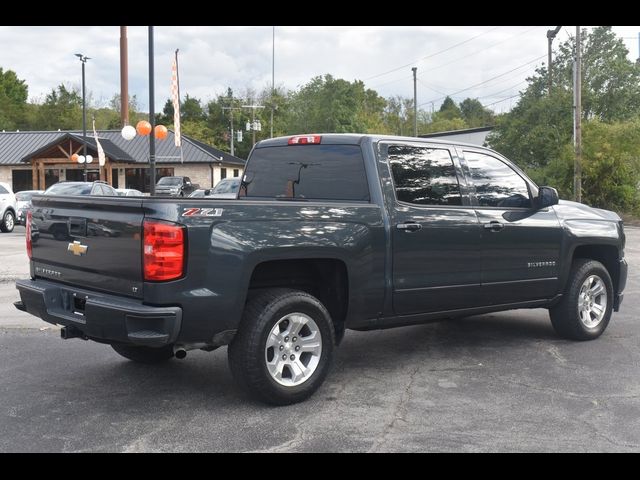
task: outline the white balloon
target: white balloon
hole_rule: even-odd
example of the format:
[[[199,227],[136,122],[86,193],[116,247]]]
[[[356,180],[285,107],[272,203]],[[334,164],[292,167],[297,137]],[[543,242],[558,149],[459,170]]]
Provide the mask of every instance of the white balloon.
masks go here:
[[[85,157],[81,155],[79,155],[77,161],[79,162],[77,163],[83,164],[85,161]]]
[[[129,125],[127,125],[122,129],[121,133],[122,137],[126,140],[132,140],[136,135],[136,130],[133,126]]]
[[[93,159],[94,158],[90,155],[87,155],[86,158],[86,163],[92,163]]]

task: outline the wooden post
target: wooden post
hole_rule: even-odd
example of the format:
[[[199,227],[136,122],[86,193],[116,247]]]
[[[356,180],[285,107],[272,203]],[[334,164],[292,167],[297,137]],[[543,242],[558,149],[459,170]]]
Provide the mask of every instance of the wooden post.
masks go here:
[[[38,190],[38,172],[36,162],[35,160],[32,160],[32,187],[34,190]]]

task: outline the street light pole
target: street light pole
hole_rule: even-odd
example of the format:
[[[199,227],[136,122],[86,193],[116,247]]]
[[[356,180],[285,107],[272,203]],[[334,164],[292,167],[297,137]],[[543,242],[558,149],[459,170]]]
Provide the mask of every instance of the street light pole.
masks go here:
[[[561,26],[557,26],[554,30],[548,30],[546,35],[548,39],[548,95],[551,96],[552,86],[552,44],[553,40],[561,28]]]
[[[154,92],[154,33],[153,26],[148,26],[148,30],[149,82],[149,122],[151,126],[151,131],[149,137],[149,145],[150,155],[149,159],[150,163],[150,195],[155,196],[156,173],[155,164],[156,164],[155,143],[155,115]]]
[[[414,90],[414,137],[418,137],[417,120],[417,82],[416,84],[417,76],[417,67],[412,67],[413,76]]]
[[[84,166],[84,181],[87,182],[87,164],[86,160],[87,156],[86,131],[86,105],[85,82],[85,65],[86,61],[90,58],[83,55],[83,54],[78,53],[74,55],[76,55],[80,60],[82,64],[82,113],[83,135],[83,154],[85,159]]]
[[[274,100],[275,82],[274,84],[275,76],[275,25],[272,28],[272,79],[271,98],[270,102],[271,104],[270,127],[270,138],[273,138],[273,134],[274,110]]]

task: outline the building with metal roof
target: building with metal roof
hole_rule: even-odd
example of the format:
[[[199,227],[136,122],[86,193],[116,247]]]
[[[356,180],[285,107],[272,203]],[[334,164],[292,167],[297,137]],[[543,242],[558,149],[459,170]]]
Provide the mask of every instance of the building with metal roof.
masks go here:
[[[117,188],[132,188],[145,192],[149,192],[149,140],[147,136],[137,136],[129,141],[122,137],[120,130],[99,130],[98,137],[107,159],[103,167],[99,166],[96,143],[92,133],[88,131],[85,142],[80,131],[32,131],[0,132],[0,181],[10,184],[15,191],[46,188],[56,182],[64,180],[83,180],[86,165],[88,181],[102,179]],[[174,132],[170,130],[166,139],[156,141],[156,160],[157,178],[174,175],[190,177],[193,182],[207,188],[212,187],[222,178],[241,175],[246,161],[231,155],[203,142],[182,135],[182,149],[175,147]],[[91,164],[78,164],[71,160],[73,153],[82,154],[85,143],[87,148],[87,154],[95,158]]]

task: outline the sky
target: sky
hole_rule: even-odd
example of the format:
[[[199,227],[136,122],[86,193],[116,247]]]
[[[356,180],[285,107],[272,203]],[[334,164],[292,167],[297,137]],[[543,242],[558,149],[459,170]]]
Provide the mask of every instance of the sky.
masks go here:
[[[507,111],[517,103],[518,91],[526,85],[525,78],[546,61],[547,47],[546,31],[556,26],[507,26],[367,27],[275,26],[275,86],[293,89],[305,84],[313,77],[327,73],[350,81],[359,79],[385,97],[396,95],[413,97],[412,67],[417,67],[418,106],[426,110],[437,109],[447,94],[458,102],[468,97],[477,98],[486,106],[497,112]],[[156,26],[154,30],[155,88],[156,111],[161,111],[170,94],[171,64],[174,50],[179,49],[180,85],[183,98],[186,93],[205,102],[225,93],[228,87],[241,94],[248,88],[260,90],[271,85],[273,26],[212,26],[202,27]],[[97,26],[76,27],[62,26],[0,26],[0,68],[14,70],[29,85],[29,100],[42,100],[52,88],[61,83],[74,87],[81,86],[81,65],[74,53],[81,53],[91,58],[86,65],[86,83],[92,105],[106,106],[113,95],[119,93],[119,26]],[[149,111],[148,39],[146,26],[128,26],[130,96],[136,94],[141,110]],[[631,60],[638,58],[638,38],[640,27],[614,27],[614,31],[625,40]],[[575,26],[563,27],[554,42],[555,46],[575,33]]]

